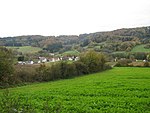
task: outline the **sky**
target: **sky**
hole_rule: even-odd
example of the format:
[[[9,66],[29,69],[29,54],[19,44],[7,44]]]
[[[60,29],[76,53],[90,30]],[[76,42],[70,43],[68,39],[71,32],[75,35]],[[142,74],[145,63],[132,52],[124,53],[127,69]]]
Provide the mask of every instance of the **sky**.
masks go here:
[[[150,26],[150,0],[0,0],[0,37],[16,36],[25,35],[42,35],[47,36],[56,35],[54,36],[63,35],[77,35],[86,33],[90,33],[104,31],[109,31],[122,28],[129,28],[146,26]]]

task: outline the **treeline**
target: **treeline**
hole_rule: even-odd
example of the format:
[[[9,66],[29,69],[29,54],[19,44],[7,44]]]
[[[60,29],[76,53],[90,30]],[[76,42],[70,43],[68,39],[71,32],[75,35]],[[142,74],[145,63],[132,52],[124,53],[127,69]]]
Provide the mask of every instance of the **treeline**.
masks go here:
[[[106,59],[105,55],[101,54],[102,53],[97,53],[93,51],[89,51],[81,55],[80,60],[78,61],[69,63],[64,61],[56,63],[50,66],[46,66],[45,64],[41,64],[40,67],[35,67],[37,68],[31,67],[33,66],[24,68],[22,67],[14,68],[14,67],[12,63],[7,60],[11,58],[8,58],[4,60],[5,61],[1,60],[0,65],[1,68],[0,69],[1,74],[0,75],[0,84],[1,88],[8,87],[9,87],[12,85],[22,84],[30,82],[38,82],[51,81],[61,79],[65,79],[77,76],[93,73],[112,68],[110,66],[106,65]],[[12,56],[10,54],[3,55],[5,52],[1,52],[0,55],[2,56],[2,54],[4,59],[7,55],[10,57]],[[7,61],[9,62],[6,62]]]

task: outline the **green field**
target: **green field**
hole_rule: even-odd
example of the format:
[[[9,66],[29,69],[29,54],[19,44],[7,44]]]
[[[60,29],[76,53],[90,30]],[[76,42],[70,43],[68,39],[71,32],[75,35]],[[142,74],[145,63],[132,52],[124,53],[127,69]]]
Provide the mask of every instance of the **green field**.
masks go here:
[[[41,48],[29,46],[23,46],[19,47],[8,47],[8,48],[17,50],[18,52],[27,53],[35,53],[42,50]]]
[[[79,55],[81,53],[76,50],[71,50],[73,51],[67,51],[62,54],[65,55]]]
[[[131,51],[132,52],[150,52],[150,49],[143,48],[146,46],[144,45],[138,45],[134,47]]]
[[[87,75],[88,76],[83,76],[70,79],[60,80],[52,82],[42,83],[38,83],[30,85],[19,87],[14,88],[10,88],[11,95],[15,97],[20,97],[21,101],[24,106],[30,106],[34,107],[34,112],[43,113],[53,112],[70,113],[99,113],[103,112],[114,113],[150,113],[150,68],[129,68],[125,67],[119,68],[117,67],[107,71],[99,73]],[[0,95],[2,95],[3,90],[1,90]],[[27,101],[29,101],[30,105],[27,104]]]

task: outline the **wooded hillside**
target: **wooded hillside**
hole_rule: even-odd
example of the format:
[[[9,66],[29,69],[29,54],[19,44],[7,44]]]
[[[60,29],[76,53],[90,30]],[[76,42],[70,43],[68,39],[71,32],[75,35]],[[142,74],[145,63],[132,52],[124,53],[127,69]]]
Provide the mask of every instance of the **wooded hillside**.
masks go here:
[[[120,29],[108,32],[100,32],[85,34],[80,34],[79,36],[75,35],[70,35],[50,36],[30,35],[24,36],[10,37],[6,37],[0,38],[0,46],[30,46],[39,47],[50,52],[60,52],[60,53],[71,50],[77,50],[81,52],[88,49],[93,49],[97,51],[109,52],[122,51],[131,51],[133,47],[137,46],[135,45],[146,44],[147,49],[149,46],[150,48],[150,27],[140,27],[138,28]]]

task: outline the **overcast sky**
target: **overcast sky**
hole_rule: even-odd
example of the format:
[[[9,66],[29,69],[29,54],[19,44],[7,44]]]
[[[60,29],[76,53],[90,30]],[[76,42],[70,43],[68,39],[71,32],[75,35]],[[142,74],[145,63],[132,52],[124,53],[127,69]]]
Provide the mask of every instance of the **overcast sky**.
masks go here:
[[[44,36],[53,35],[78,35],[82,33],[88,33],[102,31],[108,31],[116,29],[125,28],[137,27],[146,26],[150,26],[150,0],[0,0],[0,37],[10,36],[27,35],[46,35]]]

